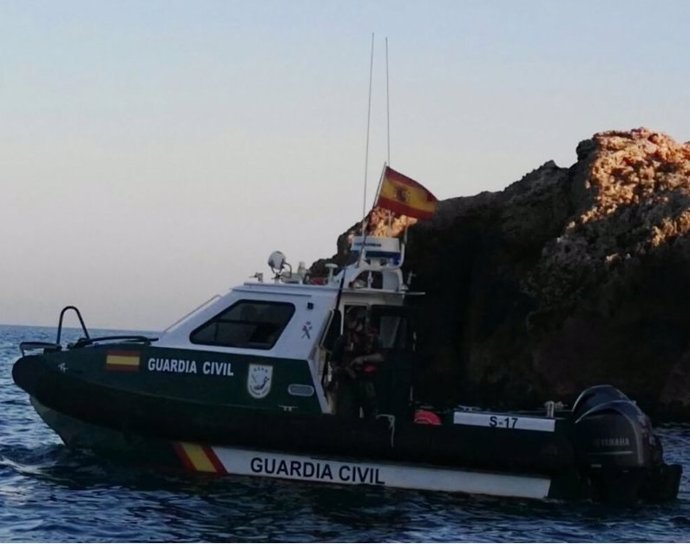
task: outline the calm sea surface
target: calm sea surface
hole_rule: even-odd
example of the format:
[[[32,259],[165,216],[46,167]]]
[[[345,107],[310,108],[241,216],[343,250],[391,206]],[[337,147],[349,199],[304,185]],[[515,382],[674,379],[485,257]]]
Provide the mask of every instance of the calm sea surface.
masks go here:
[[[234,477],[214,478],[182,473],[159,474],[148,469],[115,464],[87,454],[68,450],[34,412],[25,393],[12,383],[10,368],[19,355],[18,343],[25,340],[55,341],[55,328],[0,326],[0,541],[399,541],[690,541],[690,426],[670,425],[659,428],[668,460],[685,465],[679,500],[665,505],[622,507],[604,506],[588,502],[565,503],[470,497],[437,493],[302,484],[268,479]],[[91,331],[92,336],[118,333],[114,331]],[[64,340],[75,339],[76,331],[66,331]]]

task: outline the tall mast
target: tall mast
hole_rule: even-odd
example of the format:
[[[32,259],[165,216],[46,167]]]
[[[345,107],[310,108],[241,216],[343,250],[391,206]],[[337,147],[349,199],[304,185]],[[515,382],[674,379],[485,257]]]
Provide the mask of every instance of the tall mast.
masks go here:
[[[387,122],[387,165],[390,165],[391,161],[390,154],[390,106],[389,83],[389,67],[388,44],[388,37],[385,38],[386,72],[386,100]],[[392,214],[389,209],[387,212],[387,221],[388,235],[390,235],[392,220]],[[380,184],[379,189],[380,191]]]
[[[389,77],[388,44],[388,39],[386,36],[385,41],[386,67],[386,97],[387,119],[387,164],[390,165],[391,164],[390,143],[390,108],[389,85]]]
[[[372,97],[373,68],[374,50],[374,33],[372,33],[371,44],[370,67],[369,93],[368,100],[367,130],[366,137],[365,165],[364,172],[364,181],[363,204],[362,216],[366,217],[366,203],[367,189],[368,167],[369,146],[370,132],[371,109]]]

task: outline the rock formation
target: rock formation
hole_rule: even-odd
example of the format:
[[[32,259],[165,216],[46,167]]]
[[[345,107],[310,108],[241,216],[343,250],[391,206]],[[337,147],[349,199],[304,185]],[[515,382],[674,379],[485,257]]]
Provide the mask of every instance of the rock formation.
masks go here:
[[[644,129],[598,133],[577,146],[578,161],[566,170],[549,161],[502,191],[441,201],[434,219],[410,227],[406,267],[417,273],[412,288],[428,293],[416,302],[420,316],[420,350],[424,360],[418,382],[418,392],[435,404],[478,404],[509,408],[531,407],[550,399],[571,402],[584,387],[599,383],[613,383],[651,413],[665,418],[690,419],[690,144],[679,144],[666,135]],[[331,260],[341,264],[348,260],[348,237],[360,227],[356,224],[338,239],[338,252]],[[380,228],[385,212],[372,210],[372,229]],[[398,232],[415,220],[397,217],[393,226]],[[311,269],[316,274],[325,261],[315,263]]]

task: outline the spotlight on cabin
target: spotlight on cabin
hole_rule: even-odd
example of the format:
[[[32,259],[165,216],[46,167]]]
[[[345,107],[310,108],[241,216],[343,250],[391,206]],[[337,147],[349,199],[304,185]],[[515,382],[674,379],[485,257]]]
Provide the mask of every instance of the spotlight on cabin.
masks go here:
[[[271,269],[274,273],[278,274],[282,271],[285,266],[286,262],[286,258],[284,254],[280,251],[275,251],[268,257],[268,264]]]

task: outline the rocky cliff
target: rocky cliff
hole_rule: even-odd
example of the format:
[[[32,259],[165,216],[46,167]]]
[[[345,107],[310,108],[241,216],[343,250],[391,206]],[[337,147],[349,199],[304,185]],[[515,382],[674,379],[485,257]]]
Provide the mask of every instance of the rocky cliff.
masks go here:
[[[548,162],[501,191],[442,201],[434,219],[410,227],[406,267],[416,272],[413,288],[428,294],[417,302],[422,318],[419,338],[424,370],[419,376],[418,391],[434,403],[486,404],[505,408],[528,407],[550,399],[571,402],[582,389],[596,383],[610,383],[620,388],[653,414],[667,418],[690,419],[690,144],[681,144],[662,134],[644,129],[598,133],[577,146],[578,161],[568,169]],[[356,224],[338,239],[338,253],[331,259],[343,264],[348,258],[348,236],[360,227]],[[397,232],[416,221],[401,216],[393,222]],[[382,224],[382,210],[371,211],[374,230]],[[315,273],[323,264],[322,260],[312,266]]]

